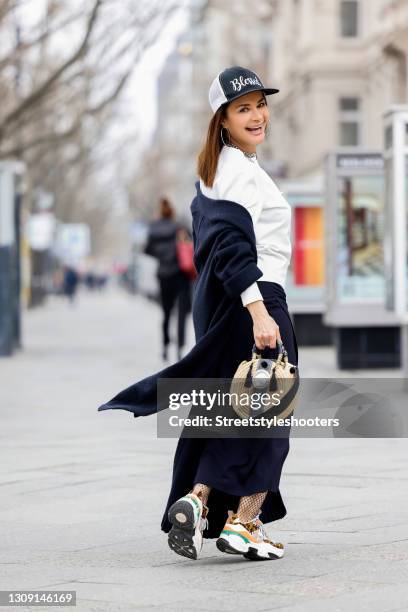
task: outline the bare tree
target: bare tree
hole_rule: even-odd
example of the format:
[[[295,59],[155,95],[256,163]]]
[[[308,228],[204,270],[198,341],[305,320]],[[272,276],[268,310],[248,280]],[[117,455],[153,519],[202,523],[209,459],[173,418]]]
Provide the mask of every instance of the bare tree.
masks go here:
[[[148,0],[135,2],[131,0],[90,0],[79,3],[66,0],[46,0],[44,13],[26,27],[24,15],[34,0],[0,0],[0,38],[7,42],[0,46],[0,158],[15,157],[24,160],[28,169],[30,186],[42,185],[55,194],[57,215],[64,220],[94,219],[95,231],[103,228],[102,218],[108,218],[109,212],[106,202],[98,208],[94,203],[89,209],[89,201],[99,199],[91,195],[95,188],[94,171],[100,168],[101,161],[110,161],[109,156],[101,154],[107,132],[117,113],[116,104],[131,78],[135,67],[146,50],[156,41],[167,21],[180,4],[179,0]]]

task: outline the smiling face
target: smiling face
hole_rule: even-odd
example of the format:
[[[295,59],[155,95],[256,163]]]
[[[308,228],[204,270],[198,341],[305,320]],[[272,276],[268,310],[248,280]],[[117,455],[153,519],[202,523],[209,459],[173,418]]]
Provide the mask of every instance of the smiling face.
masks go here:
[[[266,99],[262,91],[255,91],[242,96],[230,103],[226,110],[226,117],[222,124],[229,131],[231,144],[235,145],[244,151],[251,153],[255,152],[257,145],[264,141],[265,135],[265,129],[269,120],[269,111],[267,106]]]

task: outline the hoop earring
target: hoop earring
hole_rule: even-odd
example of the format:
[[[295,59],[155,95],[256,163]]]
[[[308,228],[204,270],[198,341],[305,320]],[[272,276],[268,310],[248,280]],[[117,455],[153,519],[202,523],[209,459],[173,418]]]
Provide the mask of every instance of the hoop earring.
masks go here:
[[[225,146],[230,146],[230,134],[228,130],[228,129],[223,126],[221,128],[220,136],[222,141]],[[223,130],[225,129],[227,131],[228,135],[228,143],[225,142],[223,135]]]

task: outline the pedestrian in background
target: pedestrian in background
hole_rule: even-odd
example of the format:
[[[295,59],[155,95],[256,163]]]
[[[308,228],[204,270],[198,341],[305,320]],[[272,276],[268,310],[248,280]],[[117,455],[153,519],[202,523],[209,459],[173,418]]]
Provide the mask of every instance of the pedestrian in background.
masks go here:
[[[277,341],[283,342],[290,363],[297,364],[298,354],[295,332],[289,315],[284,287],[291,254],[291,208],[272,179],[259,165],[256,150],[264,140],[269,118],[266,95],[277,93],[277,89],[265,88],[257,75],[249,69],[234,65],[217,75],[210,87],[209,98],[213,116],[209,124],[206,140],[198,159],[197,194],[191,205],[193,221],[194,261],[198,274],[193,297],[193,319],[197,344],[181,361],[132,385],[101,406],[98,410],[119,409],[130,410],[136,417],[156,413],[158,408],[157,382],[164,378],[232,378],[239,364],[250,357],[254,342],[266,359],[276,359],[278,355]],[[162,521],[162,530],[168,533],[168,544],[175,553],[194,559],[200,555],[203,538],[217,538],[217,548],[224,553],[239,554],[249,560],[266,560],[283,557],[284,544],[270,540],[262,524],[280,519],[287,513],[279,488],[282,468],[289,451],[289,426],[279,437],[197,438],[180,436],[174,459],[172,486]]]
[[[76,294],[79,281],[79,276],[77,271],[72,267],[67,265],[64,267],[63,288],[63,293],[68,299],[71,304],[73,304],[75,299]]]
[[[181,359],[182,349],[185,343],[185,332],[187,316],[191,309],[191,281],[189,277],[180,267],[177,249],[178,234],[188,234],[186,228],[176,221],[174,209],[166,197],[161,197],[159,204],[159,218],[150,224],[149,231],[144,253],[155,257],[158,261],[157,276],[160,292],[160,302],[163,313],[162,328],[162,356],[164,360],[168,360],[168,348],[170,341],[169,329],[171,316],[174,309],[177,308],[177,358]]]

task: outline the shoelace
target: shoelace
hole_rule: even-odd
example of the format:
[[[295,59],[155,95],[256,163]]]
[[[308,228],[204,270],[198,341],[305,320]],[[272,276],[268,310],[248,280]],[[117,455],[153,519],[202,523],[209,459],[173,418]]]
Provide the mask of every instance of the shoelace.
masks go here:
[[[265,539],[269,539],[263,524],[260,520],[259,517],[260,517],[260,513],[258,513],[254,519],[252,519],[251,523],[253,523],[260,532],[263,538]],[[258,524],[257,522],[258,520]]]
[[[260,521],[259,516],[260,518],[260,514],[259,512],[256,516],[247,523],[248,527],[250,532],[255,531],[259,531],[263,537],[264,539],[268,539],[268,537],[262,522]]]
[[[200,531],[205,531],[203,530],[208,529],[208,519],[206,518],[202,518],[201,516],[200,523]]]
[[[250,522],[253,527],[253,530],[259,530],[260,533],[265,541],[269,542],[273,545],[279,548],[284,548],[283,544],[278,542],[273,542],[269,537],[265,529],[263,524],[260,520],[260,513],[258,513]]]
[[[260,533],[265,541],[269,542],[273,545],[279,548],[284,548],[284,544],[277,542],[273,542],[269,537],[264,527],[264,526],[259,517],[261,513],[260,511],[252,520],[246,523],[243,523],[248,529],[251,532],[259,530]],[[228,511],[228,515],[230,520],[235,520],[233,519],[239,518],[236,514],[231,511]]]

